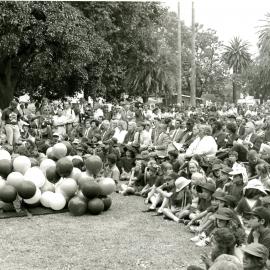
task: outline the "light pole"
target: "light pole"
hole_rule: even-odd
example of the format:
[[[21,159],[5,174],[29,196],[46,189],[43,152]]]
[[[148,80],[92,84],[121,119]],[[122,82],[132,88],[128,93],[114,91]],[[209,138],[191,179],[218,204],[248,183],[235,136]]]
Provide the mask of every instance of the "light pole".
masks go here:
[[[177,102],[181,107],[182,105],[182,75],[181,68],[182,70],[181,53],[182,48],[181,39],[181,25],[180,8],[180,0],[178,0],[178,78],[177,82],[178,94]]]
[[[196,106],[196,71],[195,54],[195,34],[196,36],[195,29],[195,14],[194,1],[192,1],[192,51],[191,70],[191,87],[190,100],[191,106]]]

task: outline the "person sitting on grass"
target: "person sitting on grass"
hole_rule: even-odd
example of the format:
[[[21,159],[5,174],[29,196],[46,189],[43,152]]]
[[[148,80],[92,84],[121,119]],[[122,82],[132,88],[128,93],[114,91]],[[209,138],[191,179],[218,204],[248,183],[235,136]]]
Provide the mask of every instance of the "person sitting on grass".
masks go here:
[[[219,209],[223,207],[224,207],[225,203],[224,196],[225,198],[225,193],[221,191],[215,191],[212,197],[211,206],[209,207],[204,211],[200,213],[197,217],[190,222],[191,223],[201,219],[202,220],[200,224],[200,226],[192,226],[192,225],[189,227],[191,232],[194,232],[198,234],[197,236],[191,238],[191,241],[196,242],[203,238],[201,236],[206,235],[206,231],[211,231],[214,225],[215,217],[215,212]]]
[[[160,194],[157,192],[157,188],[161,186],[165,183],[176,179],[178,177],[177,176],[172,170],[172,166],[171,164],[167,162],[163,162],[160,167],[158,171],[158,174],[155,182],[151,189],[151,190],[148,194],[147,199],[146,197],[145,203],[151,202],[151,206],[150,206],[148,211],[155,211],[156,207],[162,202],[162,198]]]
[[[158,165],[157,164],[150,161],[149,161],[146,168],[145,167],[144,178],[145,185],[143,188],[141,192],[141,196],[146,197],[147,197],[147,195],[150,191],[154,184],[156,180],[157,176]]]
[[[228,228],[219,228],[221,229],[217,229],[213,235],[212,240],[212,248],[210,257],[207,253],[205,253],[201,255],[201,259],[205,265],[205,267],[203,268],[196,266],[191,265],[186,269],[189,270],[200,270],[209,269],[212,265],[215,260],[221,255],[223,254],[234,255],[234,249],[236,242],[234,235]]]
[[[162,206],[158,209],[158,213],[161,213],[166,217],[176,222],[179,222],[178,213],[186,209],[188,209],[191,204],[191,193],[189,189],[189,185],[192,181],[183,177],[179,177],[181,178],[176,179],[175,183],[171,186],[172,188],[163,189],[163,186],[157,188],[157,192],[158,192],[162,195],[163,199]]]
[[[142,189],[144,185],[144,176],[142,172],[141,163],[141,161],[137,160],[136,163],[135,167],[132,168],[130,178],[128,184],[122,184],[121,187],[121,191],[119,191],[119,193],[125,196],[128,195],[133,195],[140,192]]]
[[[114,154],[108,154],[107,159],[107,164],[105,166],[104,172],[104,176],[107,177],[111,178],[115,181],[116,185],[118,185],[120,177],[120,172],[116,165],[117,159],[116,155]]]
[[[267,268],[267,260],[269,256],[269,252],[268,248],[263,245],[259,243],[252,243],[241,249],[242,250],[244,254],[243,259],[243,269],[246,270],[265,270],[270,268]]]

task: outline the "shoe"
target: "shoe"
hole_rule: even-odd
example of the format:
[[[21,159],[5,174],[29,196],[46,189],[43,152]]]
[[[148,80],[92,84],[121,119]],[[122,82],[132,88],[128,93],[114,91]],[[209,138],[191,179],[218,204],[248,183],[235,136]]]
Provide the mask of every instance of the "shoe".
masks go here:
[[[193,242],[198,242],[199,241],[207,239],[206,238],[206,236],[204,232],[203,232],[199,234],[198,235],[191,238],[190,240]]]
[[[209,245],[210,241],[210,239],[208,238],[204,238],[206,239],[203,239],[196,243],[194,244],[198,247],[204,247],[208,245]]]

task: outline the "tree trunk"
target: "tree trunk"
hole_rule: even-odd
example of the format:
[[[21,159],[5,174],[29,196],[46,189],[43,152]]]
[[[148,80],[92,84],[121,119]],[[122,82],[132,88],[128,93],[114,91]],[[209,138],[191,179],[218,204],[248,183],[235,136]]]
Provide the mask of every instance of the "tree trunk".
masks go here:
[[[17,80],[18,79],[13,78],[12,75],[12,67],[11,60],[10,58],[6,58],[0,62],[0,108],[3,109],[7,107],[14,96],[14,92]]]

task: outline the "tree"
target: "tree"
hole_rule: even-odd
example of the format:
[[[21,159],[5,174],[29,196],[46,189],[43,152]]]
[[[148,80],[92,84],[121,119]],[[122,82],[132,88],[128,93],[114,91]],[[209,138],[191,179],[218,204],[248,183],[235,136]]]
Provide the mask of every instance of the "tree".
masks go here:
[[[248,50],[248,43],[242,40],[238,37],[234,37],[231,41],[229,46],[224,46],[225,52],[224,50],[223,58],[224,62],[228,65],[231,70],[232,68],[233,76],[233,102],[236,103],[238,96],[238,88],[237,81],[242,72],[247,68],[251,61],[251,56]]]
[[[30,92],[31,96],[46,96],[50,98],[59,98],[80,91],[90,78],[86,68],[91,64],[98,62],[106,62],[110,55],[110,48],[106,41],[96,33],[92,24],[75,8],[64,2],[0,2],[0,8],[1,12],[0,17],[1,24],[0,29],[0,95],[1,93],[0,108],[6,107],[15,94],[19,94],[25,91]],[[94,77],[97,73],[94,71],[92,75]]]

